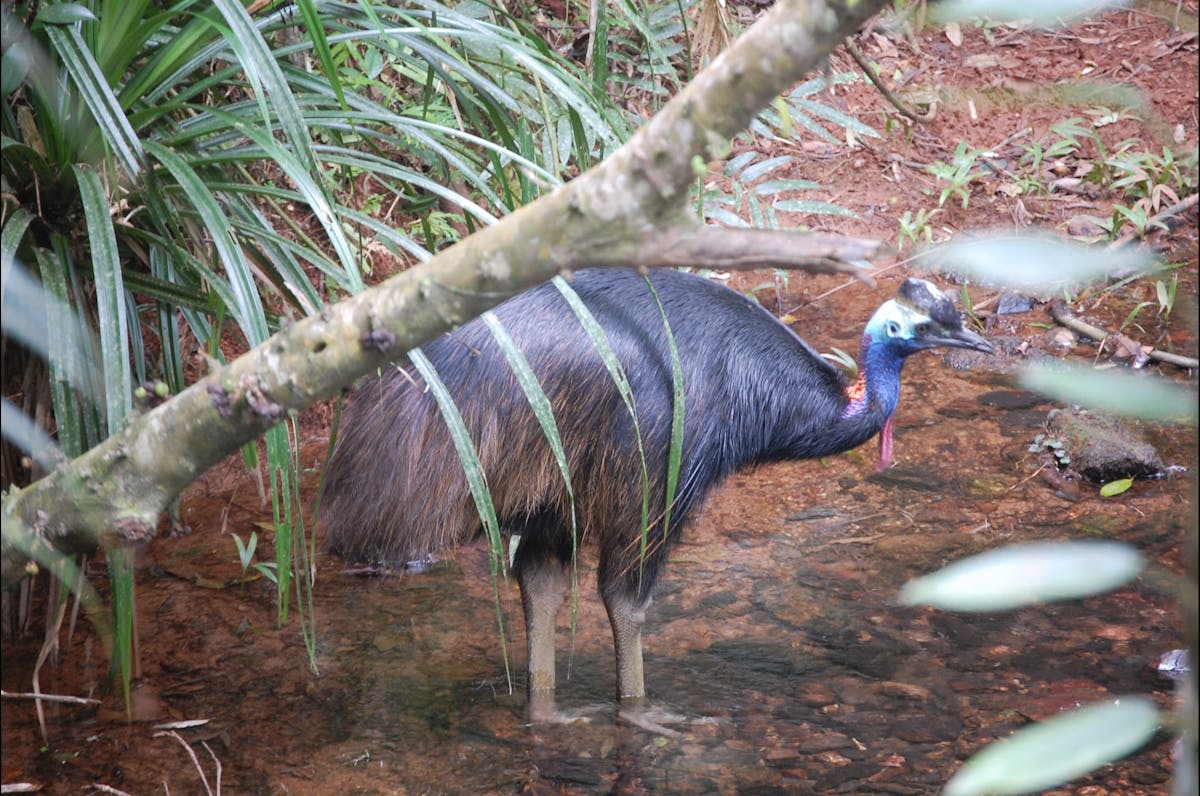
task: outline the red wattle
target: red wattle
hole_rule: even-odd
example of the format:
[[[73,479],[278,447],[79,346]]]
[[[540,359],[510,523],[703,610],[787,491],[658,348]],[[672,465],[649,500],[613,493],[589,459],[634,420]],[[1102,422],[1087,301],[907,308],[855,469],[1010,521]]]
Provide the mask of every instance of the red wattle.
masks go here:
[[[877,462],[876,471],[881,472],[887,469],[891,465],[892,451],[892,445],[893,417],[889,416],[886,420],[879,434],[879,457]]]

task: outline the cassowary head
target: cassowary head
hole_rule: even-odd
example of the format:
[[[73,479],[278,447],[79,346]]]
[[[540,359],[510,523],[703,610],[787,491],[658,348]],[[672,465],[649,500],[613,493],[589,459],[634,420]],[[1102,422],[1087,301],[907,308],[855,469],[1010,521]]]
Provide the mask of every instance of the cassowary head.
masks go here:
[[[862,343],[862,359],[859,383],[849,390],[852,399],[842,414],[847,417],[870,410],[881,420],[879,470],[885,469],[891,462],[893,414],[899,399],[901,369],[906,358],[916,352],[940,346],[964,348],[991,354],[994,349],[983,337],[964,328],[953,302],[932,283],[910,277],[901,286],[896,298],[885,302],[868,321]]]
[[[891,354],[902,359],[915,352],[939,346],[956,347],[991,353],[994,348],[981,336],[964,328],[956,308],[951,299],[930,282],[910,277],[901,286],[895,299],[886,302],[878,309],[867,324],[866,333],[870,346],[881,346]]]

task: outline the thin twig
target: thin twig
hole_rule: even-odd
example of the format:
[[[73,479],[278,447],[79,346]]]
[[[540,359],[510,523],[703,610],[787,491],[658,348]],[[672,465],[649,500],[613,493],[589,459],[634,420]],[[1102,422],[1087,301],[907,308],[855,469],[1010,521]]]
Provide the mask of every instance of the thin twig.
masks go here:
[[[801,305],[796,305],[783,314],[794,311],[801,306],[805,306],[813,304],[826,298],[831,295],[851,286],[862,283],[862,279],[854,279],[834,287],[814,297]],[[873,279],[902,266],[909,261],[906,260],[895,264],[883,267],[871,272],[869,276]]]
[[[871,82],[897,111],[907,118],[915,122],[924,124],[933,120],[936,115],[936,104],[931,104],[929,112],[923,114],[919,114],[907,107],[902,100],[891,91],[881,80],[850,38],[844,41],[844,47]]]
[[[32,699],[42,701],[75,704],[100,704],[101,700],[90,698],[86,698],[73,696],[26,692],[9,692],[0,690],[0,698],[13,699]]]
[[[206,742],[201,741],[202,745],[212,758],[216,768],[216,792],[218,796],[220,796],[221,790],[222,770],[222,766],[218,758]]]
[[[1039,475],[1047,466],[1043,463],[1038,469],[1028,476],[1007,489],[1005,493],[1011,492]]]
[[[132,796],[126,792],[101,783],[95,782],[91,784],[92,788],[102,793],[110,794],[113,796]]]
[[[201,781],[208,796],[214,796],[205,774],[192,747],[177,733],[173,731],[156,732],[153,737],[158,737],[165,736],[172,737],[182,745],[192,761],[201,778]]]

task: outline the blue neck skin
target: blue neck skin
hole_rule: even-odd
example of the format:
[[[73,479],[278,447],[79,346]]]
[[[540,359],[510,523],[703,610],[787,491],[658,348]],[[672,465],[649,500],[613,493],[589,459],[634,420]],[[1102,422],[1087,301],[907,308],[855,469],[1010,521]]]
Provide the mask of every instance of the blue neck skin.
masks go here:
[[[889,343],[885,335],[872,335],[872,327],[876,324],[871,324],[863,337],[860,354],[860,372],[858,382],[848,390],[851,400],[842,413],[843,419],[859,415],[866,411],[878,412],[882,421],[888,419],[897,407],[900,389],[900,376],[906,353],[901,351],[897,345]]]

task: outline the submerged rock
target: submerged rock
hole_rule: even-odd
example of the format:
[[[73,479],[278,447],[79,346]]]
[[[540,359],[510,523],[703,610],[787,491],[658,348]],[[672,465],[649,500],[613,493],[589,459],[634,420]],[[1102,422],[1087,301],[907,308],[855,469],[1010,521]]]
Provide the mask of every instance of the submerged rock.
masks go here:
[[[1034,300],[1030,297],[1008,291],[1001,293],[996,310],[996,315],[1017,314],[1028,312],[1033,309],[1034,304]]]
[[[1057,410],[1050,413],[1047,423],[1048,433],[1062,442],[1069,452],[1073,469],[1089,480],[1102,483],[1122,478],[1158,476],[1163,470],[1163,464],[1155,447],[1137,437],[1122,423],[1112,418],[1080,411]]]

